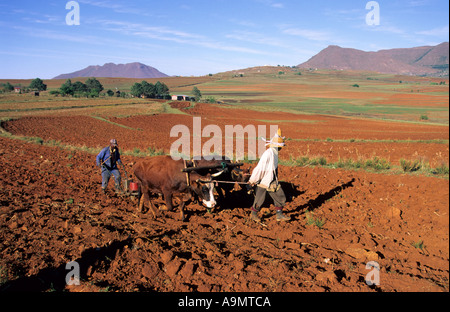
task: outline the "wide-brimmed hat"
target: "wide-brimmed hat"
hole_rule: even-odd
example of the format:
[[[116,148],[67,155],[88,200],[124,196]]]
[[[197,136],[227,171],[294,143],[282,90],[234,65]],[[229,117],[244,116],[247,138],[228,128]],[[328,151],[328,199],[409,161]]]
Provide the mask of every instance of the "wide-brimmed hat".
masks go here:
[[[266,142],[265,146],[274,147],[283,147],[285,146],[285,142],[284,141],[285,137],[282,137],[281,134],[281,129],[279,128],[277,132],[273,138],[269,141],[263,138],[262,139],[266,141]]]

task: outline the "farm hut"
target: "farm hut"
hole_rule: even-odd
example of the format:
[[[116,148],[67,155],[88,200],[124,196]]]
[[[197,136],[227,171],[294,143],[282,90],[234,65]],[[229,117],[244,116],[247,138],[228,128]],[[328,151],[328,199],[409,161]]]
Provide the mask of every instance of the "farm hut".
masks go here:
[[[192,97],[185,95],[172,95],[172,100],[185,101],[195,101],[195,99],[196,98]]]
[[[14,92],[17,93],[21,93],[21,87],[14,87]]]

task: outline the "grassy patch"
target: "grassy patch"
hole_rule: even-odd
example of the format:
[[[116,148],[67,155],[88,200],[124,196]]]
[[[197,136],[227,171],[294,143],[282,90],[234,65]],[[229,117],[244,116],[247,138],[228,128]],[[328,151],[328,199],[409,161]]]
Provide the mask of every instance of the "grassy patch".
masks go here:
[[[309,225],[314,225],[318,227],[319,229],[322,228],[325,223],[325,221],[324,219],[320,219],[315,217],[314,216],[313,212],[307,211],[306,212],[306,224]]]
[[[139,157],[148,157],[161,155],[165,155],[165,153],[163,149],[157,149],[153,147],[150,147],[146,149],[148,150],[142,150],[142,151],[138,148],[134,148],[134,149],[130,151],[131,150],[122,151],[121,153],[124,155]]]
[[[417,241],[419,242],[412,242],[411,245],[416,248],[422,250],[425,248],[424,242],[421,240]]]
[[[434,176],[448,179],[449,175],[449,168],[444,162],[433,168],[431,167],[428,162],[422,159],[416,160],[407,160],[403,159],[400,161],[400,165],[395,165],[385,159],[377,157],[366,159],[359,159],[355,160],[350,158],[346,159],[342,158],[335,162],[331,162],[322,156],[311,157],[307,156],[291,157],[287,160],[279,159],[279,164],[287,166],[298,166],[302,167],[311,166],[318,166],[333,169],[362,170],[379,173],[397,174],[400,173],[416,173],[428,176]]]
[[[422,167],[422,162],[421,160],[417,160],[411,161],[413,160],[400,159],[400,165],[404,172],[414,172],[420,170]]]

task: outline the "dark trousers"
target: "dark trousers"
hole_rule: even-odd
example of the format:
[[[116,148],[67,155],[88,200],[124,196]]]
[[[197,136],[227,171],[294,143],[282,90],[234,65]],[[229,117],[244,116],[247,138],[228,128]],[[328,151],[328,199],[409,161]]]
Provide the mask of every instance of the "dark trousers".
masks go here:
[[[121,176],[119,170],[117,169],[108,170],[107,168],[103,167],[101,172],[102,180],[102,188],[105,189],[106,189],[107,186],[110,178],[112,174],[114,177],[115,183],[115,187],[118,188],[120,187],[121,181]]]
[[[253,211],[259,211],[264,203],[266,196],[267,192],[273,200],[275,206],[277,210],[281,210],[284,206],[286,202],[286,197],[284,192],[281,187],[275,192],[270,192],[268,191],[264,188],[257,186],[256,188],[255,195],[255,199],[252,208]]]

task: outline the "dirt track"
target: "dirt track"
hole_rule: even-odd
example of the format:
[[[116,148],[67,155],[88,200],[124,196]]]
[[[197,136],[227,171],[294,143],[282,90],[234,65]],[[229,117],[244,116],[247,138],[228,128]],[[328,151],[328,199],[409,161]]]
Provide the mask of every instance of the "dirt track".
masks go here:
[[[229,201],[218,211],[211,213],[194,203],[187,206],[187,222],[178,221],[179,211],[164,213],[155,221],[150,214],[138,213],[132,197],[121,198],[111,193],[104,195],[100,192],[101,178],[93,155],[18,141],[0,137],[0,158],[3,164],[0,179],[0,266],[4,283],[0,288],[9,290],[134,291],[381,291],[449,291],[449,180],[405,175],[387,175],[316,168],[280,167],[280,176],[289,199],[285,211],[293,221],[281,224],[274,221],[274,209],[266,209],[263,221],[266,227],[248,220],[251,198],[239,191],[233,192]],[[80,265],[82,285],[69,287],[65,285],[66,263],[76,259]],[[368,286],[365,281],[366,262],[376,260],[381,266],[379,286]],[[323,226],[307,225],[308,217],[324,221]],[[136,159],[127,156],[123,161],[129,165]],[[110,133],[101,134],[101,145]],[[40,137],[59,139],[40,133]],[[76,141],[79,132],[73,134]]]

